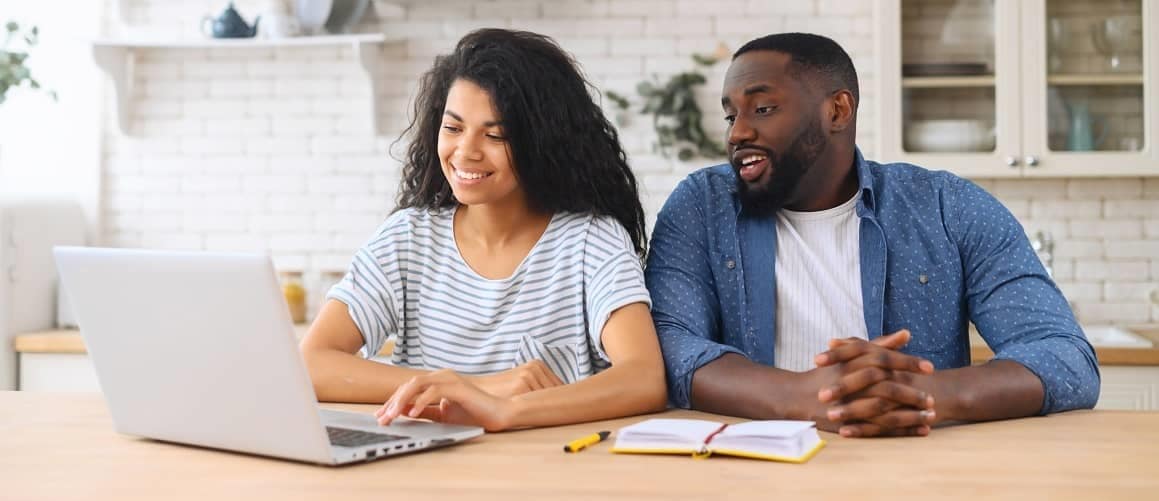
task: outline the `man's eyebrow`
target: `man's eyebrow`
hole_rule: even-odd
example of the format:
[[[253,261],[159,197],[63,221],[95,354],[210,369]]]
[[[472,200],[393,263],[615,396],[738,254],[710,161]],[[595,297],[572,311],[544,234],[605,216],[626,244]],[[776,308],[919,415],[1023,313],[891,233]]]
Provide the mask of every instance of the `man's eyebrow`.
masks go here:
[[[456,120],[461,122],[464,121],[458,114],[453,111],[449,110],[444,110],[444,114],[449,116]],[[483,124],[486,127],[501,126],[503,122],[494,120],[492,121],[488,121]]]
[[[765,84],[754,84],[754,85],[747,87],[743,90],[743,95],[748,96],[760,93],[769,93],[773,90],[772,86]],[[722,106],[726,107],[731,104],[731,100],[726,96],[721,99]]]

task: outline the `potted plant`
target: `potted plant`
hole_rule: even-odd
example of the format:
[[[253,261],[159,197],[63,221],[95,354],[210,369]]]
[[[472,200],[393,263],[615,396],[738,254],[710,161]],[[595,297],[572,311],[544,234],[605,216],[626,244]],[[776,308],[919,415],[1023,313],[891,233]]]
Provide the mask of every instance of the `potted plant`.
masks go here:
[[[19,86],[25,85],[32,89],[41,89],[41,84],[32,75],[26,64],[29,50],[38,43],[38,29],[34,26],[30,28],[24,29],[17,23],[9,20],[4,26],[3,33],[0,33],[0,38],[3,42],[0,46],[0,104],[4,103],[10,90]],[[49,95],[56,99],[56,93],[49,91]]]
[[[673,75],[665,83],[654,79],[640,82],[636,90],[644,101],[639,113],[652,116],[652,124],[657,136],[654,146],[664,157],[669,157],[674,149],[679,160],[686,161],[698,156],[709,158],[722,157],[726,154],[722,144],[706,135],[701,123],[703,114],[696,100],[695,93],[697,88],[706,82],[706,77],[699,69],[711,67],[722,58],[719,54],[712,56],[693,55],[694,69]],[[623,114],[631,108],[631,102],[625,97],[611,90],[604,93],[619,110],[617,120],[622,124],[627,120]]]

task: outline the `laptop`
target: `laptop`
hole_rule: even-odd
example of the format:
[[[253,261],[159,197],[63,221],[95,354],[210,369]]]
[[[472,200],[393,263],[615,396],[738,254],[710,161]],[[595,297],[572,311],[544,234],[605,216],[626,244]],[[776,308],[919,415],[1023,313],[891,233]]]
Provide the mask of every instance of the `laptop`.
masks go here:
[[[73,310],[117,432],[146,438],[320,464],[335,465],[378,459],[454,444],[483,434],[482,428],[403,419],[381,427],[370,414],[320,409],[299,350],[287,307],[269,257],[258,255],[69,247],[55,247],[54,252],[62,284]]]

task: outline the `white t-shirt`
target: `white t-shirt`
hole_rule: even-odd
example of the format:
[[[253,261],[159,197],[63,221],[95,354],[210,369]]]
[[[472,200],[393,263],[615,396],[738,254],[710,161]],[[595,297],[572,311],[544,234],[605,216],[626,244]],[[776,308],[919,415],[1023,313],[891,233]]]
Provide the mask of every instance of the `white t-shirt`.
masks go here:
[[[460,254],[453,235],[453,210],[434,211],[407,209],[392,214],[367,245],[358,251],[345,278],[331,289],[327,297],[343,302],[364,337],[365,353],[376,354],[391,335],[398,336],[391,360],[396,365],[430,369],[448,368],[465,374],[488,374],[508,369],[535,359],[543,360],[565,383],[575,382],[610,366],[599,339],[605,323],[616,309],[634,303],[652,304],[643,280],[642,265],[624,228],[614,218],[562,212],[553,216],[543,235],[509,278],[485,279],[469,267]]]
[[[775,367],[798,372],[815,368],[814,356],[828,349],[829,339],[852,337],[868,338],[864,321],[860,269],[859,240],[860,219],[854,211],[858,195],[841,205],[827,210],[813,212],[777,211],[776,286],[776,320]]]

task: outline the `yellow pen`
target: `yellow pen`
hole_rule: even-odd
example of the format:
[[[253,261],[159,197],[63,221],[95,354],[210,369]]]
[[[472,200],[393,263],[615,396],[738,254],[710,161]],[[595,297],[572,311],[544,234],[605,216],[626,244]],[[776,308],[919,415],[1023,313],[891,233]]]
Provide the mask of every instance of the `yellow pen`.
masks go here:
[[[564,452],[578,452],[589,446],[600,442],[606,439],[610,435],[611,431],[601,431],[572,441],[564,446]]]

